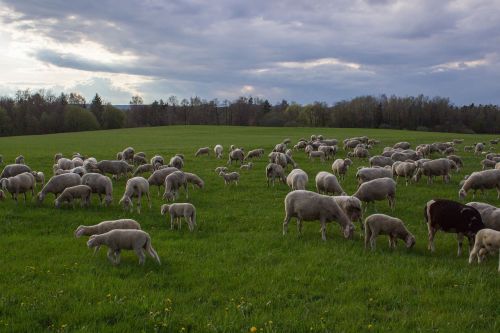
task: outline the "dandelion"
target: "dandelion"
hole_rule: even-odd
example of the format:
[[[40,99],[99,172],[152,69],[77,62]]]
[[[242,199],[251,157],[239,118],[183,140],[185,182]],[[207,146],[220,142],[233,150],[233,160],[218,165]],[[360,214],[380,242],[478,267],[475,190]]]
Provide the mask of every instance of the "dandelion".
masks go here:
[[[367,328],[368,326],[368,329],[372,329],[373,327],[373,325],[372,324],[368,324]]]
[[[107,294],[106,297],[110,298],[111,296],[111,294]]]
[[[250,329],[250,332],[253,333],[257,332],[257,328],[254,326],[253,325]]]

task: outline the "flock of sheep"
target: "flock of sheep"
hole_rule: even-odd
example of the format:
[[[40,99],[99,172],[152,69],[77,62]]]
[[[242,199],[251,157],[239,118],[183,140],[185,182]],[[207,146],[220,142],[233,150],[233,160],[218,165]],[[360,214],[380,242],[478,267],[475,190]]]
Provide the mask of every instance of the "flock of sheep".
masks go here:
[[[346,239],[354,236],[354,221],[360,221],[369,204],[388,199],[389,207],[394,210],[396,199],[396,186],[399,177],[404,177],[406,186],[426,175],[429,184],[437,177],[443,177],[443,182],[449,182],[451,171],[463,168],[463,160],[455,153],[462,140],[419,145],[412,150],[409,142],[400,142],[391,147],[384,148],[380,155],[371,156],[370,152],[380,142],[365,136],[345,139],[342,150],[347,151],[346,159],[334,159],[340,145],[337,140],[314,135],[307,139],[302,138],[292,148],[289,139],[277,144],[268,156],[269,162],[265,169],[268,186],[275,185],[277,179],[292,189],[285,197],[285,218],[283,224],[283,236],[287,233],[289,221],[296,217],[299,234],[302,228],[302,221],[320,221],[323,240],[326,240],[326,224],[337,220]],[[7,191],[17,203],[19,194],[31,193],[34,198],[37,182],[42,187],[36,198],[41,204],[50,192],[55,196],[54,204],[57,209],[66,203],[73,205],[79,199],[82,206],[89,206],[92,193],[97,194],[102,205],[110,205],[113,200],[113,180],[133,174],[127,182],[119,204],[132,212],[135,198],[138,213],[141,212],[142,198],[146,198],[151,209],[150,186],[158,186],[158,195],[164,186],[163,200],[176,201],[182,188],[188,200],[188,183],[203,189],[205,183],[198,175],[183,171],[185,156],[176,153],[167,164],[161,155],[155,155],[148,161],[145,154],[129,147],[117,154],[116,159],[98,161],[92,157],[87,158],[78,153],[67,159],[60,153],[54,155],[53,176],[45,184],[45,175],[26,166],[24,156],[18,156],[13,164],[6,165],[0,176],[0,200],[5,200]],[[434,235],[439,230],[456,233],[458,241],[458,255],[460,255],[464,235],[469,241],[469,248],[474,245],[469,257],[469,263],[476,259],[480,262],[489,254],[500,250],[500,209],[485,203],[473,202],[467,204],[445,199],[432,199],[423,207],[429,233],[429,249],[434,251]],[[119,263],[121,249],[135,250],[141,264],[145,261],[144,250],[160,264],[160,259],[151,244],[151,238],[136,221],[129,219],[105,221],[93,226],[79,226],[75,232],[75,237],[90,236],[87,245],[97,251],[102,244],[108,246],[108,259],[115,264]],[[465,146],[462,150],[486,157],[481,162],[482,169],[465,177],[458,192],[459,199],[464,200],[469,192],[496,188],[500,200],[500,154],[488,153],[484,143],[477,143],[472,146]],[[383,214],[372,214],[364,220],[365,247],[374,250],[377,235],[388,235],[390,247],[395,247],[398,239],[402,239],[409,249],[415,244],[415,238],[400,219]],[[302,149],[311,160],[333,160],[331,167],[333,173],[322,171],[315,176],[316,192],[306,190],[310,176],[293,160],[293,155]],[[196,208],[191,203],[170,203],[161,205],[160,214],[170,214],[171,229],[184,218],[191,232],[196,228]],[[245,154],[244,149],[230,146],[227,164],[239,163],[242,170],[251,170],[254,166],[249,160],[263,158],[264,149],[254,149]],[[368,159],[370,167],[360,167],[356,172],[358,187],[354,195],[348,196],[340,184],[353,163],[352,158]],[[227,185],[233,183],[238,184],[240,173],[230,171],[226,165],[214,169]],[[220,144],[212,148],[216,158],[221,160],[224,150]],[[196,150],[195,156],[210,155],[212,149],[205,147]],[[437,153],[443,156],[432,160],[431,155]],[[151,173],[147,179],[143,177],[143,173]],[[4,160],[0,154],[0,164]],[[492,139],[491,144],[499,143]]]

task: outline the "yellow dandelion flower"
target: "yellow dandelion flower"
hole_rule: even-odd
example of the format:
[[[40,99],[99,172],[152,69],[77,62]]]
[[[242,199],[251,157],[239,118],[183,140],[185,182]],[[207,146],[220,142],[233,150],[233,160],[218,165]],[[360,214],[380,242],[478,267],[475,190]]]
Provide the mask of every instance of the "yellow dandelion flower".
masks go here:
[[[372,324],[368,324],[367,328],[368,326],[368,329],[372,329],[373,327],[373,325]]]
[[[257,328],[254,326],[253,325],[250,329],[250,332],[253,333],[257,332]]]

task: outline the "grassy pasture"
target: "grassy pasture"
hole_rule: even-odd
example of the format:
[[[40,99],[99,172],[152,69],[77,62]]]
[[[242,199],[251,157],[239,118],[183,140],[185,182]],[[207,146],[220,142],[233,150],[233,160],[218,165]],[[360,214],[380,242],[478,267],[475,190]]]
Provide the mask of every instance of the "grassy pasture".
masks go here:
[[[248,332],[253,326],[260,332],[405,332],[497,332],[500,328],[500,276],[497,271],[498,257],[492,258],[480,265],[468,265],[466,255],[456,258],[456,241],[454,235],[437,233],[435,254],[427,251],[427,229],[423,219],[423,206],[431,197],[458,198],[458,184],[464,175],[479,169],[480,158],[462,151],[463,145],[458,145],[466,167],[446,185],[438,178],[433,185],[427,185],[425,179],[406,188],[403,179],[398,184],[395,212],[391,213],[386,202],[376,203],[377,211],[402,218],[417,239],[416,247],[408,251],[401,242],[395,251],[389,250],[387,238],[379,237],[376,252],[365,252],[358,223],[355,240],[344,240],[337,224],[329,225],[326,243],[321,240],[318,223],[305,222],[302,236],[298,236],[293,219],[286,237],[282,236],[283,200],[288,191],[286,186],[266,187],[264,169],[268,158],[254,161],[254,170],[242,173],[240,186],[225,187],[222,178],[214,174],[214,168],[225,164],[226,160],[216,160],[214,156],[194,158],[194,153],[198,147],[224,144],[226,154],[230,143],[250,149],[261,147],[268,151],[287,136],[295,142],[314,133],[341,140],[349,136],[366,135],[383,141],[371,151],[373,155],[382,151],[383,147],[404,140],[415,144],[464,138],[466,145],[492,136],[361,129],[264,128],[244,127],[178,126],[4,138],[0,138],[0,150],[5,162],[12,163],[17,154],[24,154],[27,164],[50,175],[54,152],[62,152],[67,156],[77,151],[100,159],[113,159],[117,152],[129,145],[151,157],[156,152],[168,159],[175,153],[185,153],[186,159],[185,170],[200,175],[207,182],[204,190],[190,190],[189,201],[197,207],[198,229],[191,234],[186,225],[180,230],[171,231],[166,219],[160,215],[161,197],[157,196],[157,189],[152,187],[153,207],[151,211],[144,204],[142,214],[124,212],[117,204],[124,190],[125,180],[114,182],[114,204],[108,208],[98,206],[96,197],[89,209],[54,208],[52,195],[40,206],[32,202],[16,205],[10,198],[0,204],[0,331],[77,331]],[[135,218],[151,236],[153,245],[162,260],[161,267],[148,257],[144,266],[139,266],[134,252],[123,252],[120,266],[110,265],[104,248],[94,257],[86,245],[86,237],[75,239],[72,233],[78,225],[126,217]],[[310,162],[303,152],[295,152],[294,159],[310,175],[309,189],[314,190],[314,175],[321,170],[331,171],[331,163]],[[357,161],[342,184],[347,193],[355,192],[355,169],[368,161]],[[489,191],[485,197],[477,200],[499,205],[495,191]],[[185,201],[182,191],[178,202]]]

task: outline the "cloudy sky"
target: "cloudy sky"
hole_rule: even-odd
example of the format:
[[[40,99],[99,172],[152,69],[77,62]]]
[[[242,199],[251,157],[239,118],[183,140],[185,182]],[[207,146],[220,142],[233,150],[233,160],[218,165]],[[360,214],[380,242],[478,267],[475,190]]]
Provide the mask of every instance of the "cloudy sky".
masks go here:
[[[367,94],[446,96],[457,105],[473,103],[500,103],[500,0],[463,0],[451,1],[439,0],[334,0],[235,1],[225,0],[101,0],[97,1],[37,0],[0,0],[0,95],[11,95],[18,89],[50,89],[55,92],[79,92],[89,100],[97,92],[107,101],[117,104],[127,104],[132,95],[139,94],[148,102],[173,95],[183,98],[198,96],[208,99],[233,99],[239,96],[258,96],[276,102],[282,99],[304,103],[317,100],[329,103]]]

